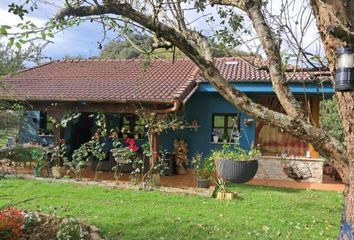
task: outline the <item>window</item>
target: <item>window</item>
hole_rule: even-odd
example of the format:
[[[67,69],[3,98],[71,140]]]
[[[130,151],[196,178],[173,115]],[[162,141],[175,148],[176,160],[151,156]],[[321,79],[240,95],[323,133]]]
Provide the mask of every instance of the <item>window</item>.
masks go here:
[[[40,111],[39,128],[39,134],[42,135],[53,135],[54,124],[51,120],[47,115],[47,112]]]
[[[234,142],[232,143],[238,142],[238,139],[240,135],[240,121],[239,114],[213,114],[212,121],[212,141],[215,142]]]
[[[119,138],[123,138],[127,136],[133,138],[140,139],[144,138],[145,129],[144,126],[142,119],[140,119],[137,115],[133,114],[114,114],[110,115],[106,115],[106,121],[108,132],[112,129],[116,130]]]

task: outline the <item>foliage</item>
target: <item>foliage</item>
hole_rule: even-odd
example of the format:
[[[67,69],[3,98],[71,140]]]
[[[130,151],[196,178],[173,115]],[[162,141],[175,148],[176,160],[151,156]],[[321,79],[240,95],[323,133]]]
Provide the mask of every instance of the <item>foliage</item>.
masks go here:
[[[21,239],[21,238],[23,234],[22,227],[24,223],[25,220],[23,215],[22,212],[14,208],[6,208],[2,210],[0,210],[0,239],[7,240],[14,240]]]
[[[227,133],[226,132],[222,135],[222,139],[228,141],[229,139],[229,137]]]
[[[217,136],[220,137],[221,131],[221,129],[219,129],[215,128],[214,130],[213,128],[212,134],[213,136]]]
[[[124,59],[133,59],[139,57],[142,53],[137,50],[130,42],[126,40],[121,40],[123,41],[112,41],[105,45],[102,50],[100,54],[101,59],[102,58]],[[137,46],[145,48],[150,48],[150,47],[152,41],[150,37],[141,35],[132,35],[131,39]]]
[[[57,233],[57,239],[60,240],[79,240],[84,239],[84,233],[82,228],[80,224],[73,218],[64,218],[59,227],[59,229]]]
[[[14,72],[24,67],[23,62],[29,59],[33,49],[21,50],[23,51],[19,50],[16,51],[12,49],[7,46],[4,46],[1,42],[0,45],[0,77]]]
[[[76,149],[72,155],[71,159],[67,158],[66,157],[66,161],[64,161],[64,165],[67,166],[75,173],[76,179],[80,179],[81,175],[81,170],[87,160],[92,156],[90,153],[90,149],[88,148],[89,144],[88,143],[84,143],[86,144],[82,144],[78,149]]]
[[[212,150],[212,152],[211,157],[215,160],[228,160],[247,161],[252,160],[261,155],[261,153],[259,149],[252,147],[248,152],[237,145],[235,144],[224,144],[220,150]]]
[[[35,163],[35,168],[39,169],[42,168],[46,161],[46,152],[43,148],[37,147],[33,147],[30,152],[31,158]]]
[[[28,162],[32,160],[38,161],[42,161],[44,157],[43,149],[39,146],[27,147],[25,147],[21,145],[17,145],[12,149],[8,149],[10,150],[2,153],[2,157],[10,159],[12,161],[20,163]]]
[[[58,165],[59,163],[59,159],[60,159],[64,162],[68,161],[68,153],[69,147],[64,143],[62,143],[58,145],[53,147],[48,151],[49,161],[50,161],[52,165]]]
[[[215,181],[216,187],[215,192],[220,192],[227,193],[232,191],[228,188],[224,179],[220,177],[218,177]]]
[[[332,99],[323,100],[320,104],[320,126],[325,130],[332,136],[336,138],[340,141],[342,142],[344,141],[344,137],[342,123],[338,111],[337,102],[334,96]]]
[[[42,220],[38,213],[39,212],[24,212],[24,220],[23,229],[25,233],[30,231],[33,227],[40,223]]]
[[[196,174],[199,179],[207,179],[211,178],[215,168],[214,160],[210,157],[208,157],[205,159],[203,159],[202,154],[198,153],[197,153],[193,156],[192,163],[193,163]]]
[[[5,110],[0,110],[0,148],[6,144],[9,137],[14,137],[15,139],[18,133],[18,124],[21,111]],[[5,107],[6,105],[10,108],[11,108],[15,107],[13,105],[9,105],[0,102],[0,106]],[[0,89],[1,87],[1,82],[0,84]]]
[[[130,38],[130,42],[125,39],[118,41],[112,41],[103,46],[103,48],[100,54],[100,58],[125,59],[132,59],[136,58],[143,57],[144,53],[138,50],[138,48],[150,49],[153,42],[152,36],[133,34]],[[214,42],[210,38],[212,50],[212,55],[215,57],[221,57],[244,56],[248,56],[250,53],[243,51],[237,51],[228,49],[222,44],[218,44]],[[186,56],[178,49],[173,50],[167,49],[154,49],[150,57],[165,59],[173,59],[175,54],[175,58],[181,58]],[[134,44],[133,46],[132,41]]]
[[[196,171],[197,177],[200,179],[210,179],[213,173],[214,172],[207,168],[201,168],[197,170]]]
[[[0,186],[7,186],[0,192],[5,195],[11,194],[8,200],[1,199],[0,203],[40,196],[51,196],[21,204],[21,208],[33,210],[40,210],[46,213],[55,213],[60,217],[69,215],[87,219],[88,223],[96,225],[108,239],[168,239],[172,240],[203,239],[207,240],[216,239],[240,239],[244,240],[265,239],[275,239],[279,240],[288,239],[336,239],[342,211],[343,196],[340,192],[289,189],[255,186],[244,184],[233,184],[227,185],[231,191],[236,191],[243,197],[242,201],[221,202],[211,198],[161,193],[157,191],[139,191],[73,184],[46,183],[41,181],[14,179],[0,180]],[[262,229],[267,227],[267,231]]]

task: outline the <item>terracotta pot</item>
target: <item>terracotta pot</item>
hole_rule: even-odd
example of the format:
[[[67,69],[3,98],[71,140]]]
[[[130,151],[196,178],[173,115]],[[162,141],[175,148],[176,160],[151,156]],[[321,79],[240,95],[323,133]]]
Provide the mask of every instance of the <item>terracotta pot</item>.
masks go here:
[[[156,186],[159,186],[161,184],[160,179],[160,174],[153,173],[152,176],[151,182]]]
[[[55,166],[53,167],[52,168],[52,176],[55,178],[62,178],[65,174],[66,172],[65,167]]]

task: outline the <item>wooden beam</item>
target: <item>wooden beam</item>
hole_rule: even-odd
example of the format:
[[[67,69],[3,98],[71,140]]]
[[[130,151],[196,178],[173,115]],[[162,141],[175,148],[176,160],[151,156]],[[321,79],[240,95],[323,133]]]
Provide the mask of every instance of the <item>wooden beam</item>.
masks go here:
[[[51,102],[37,101],[33,101],[25,104],[25,108],[28,110],[39,111],[53,111],[76,112],[93,112],[116,113],[134,113],[140,109],[144,109],[144,111],[151,112],[158,111],[166,109],[173,107],[173,103],[146,103],[142,104],[136,103],[109,103],[111,102],[104,103],[94,102],[90,103],[84,102]]]
[[[320,124],[320,98],[316,97],[311,97],[309,101],[310,103],[311,116],[311,120],[314,125],[318,127]],[[309,144],[309,147],[311,158],[319,158],[319,154],[315,149],[312,144]]]

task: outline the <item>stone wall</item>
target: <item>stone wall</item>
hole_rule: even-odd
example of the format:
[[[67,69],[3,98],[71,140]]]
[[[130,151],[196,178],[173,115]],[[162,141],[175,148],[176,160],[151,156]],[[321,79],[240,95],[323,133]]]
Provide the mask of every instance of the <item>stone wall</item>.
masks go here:
[[[274,156],[275,157],[262,156],[259,160],[259,165],[257,173],[255,178],[260,179],[283,180],[292,180],[284,173],[283,168],[284,164],[282,164],[282,160],[278,157]],[[296,160],[286,161],[290,165],[295,164],[295,166],[301,171],[305,173],[311,173],[312,177],[308,179],[301,181],[307,182],[322,183],[323,171],[323,159],[317,159],[297,158]],[[308,165],[308,170],[307,168]]]

